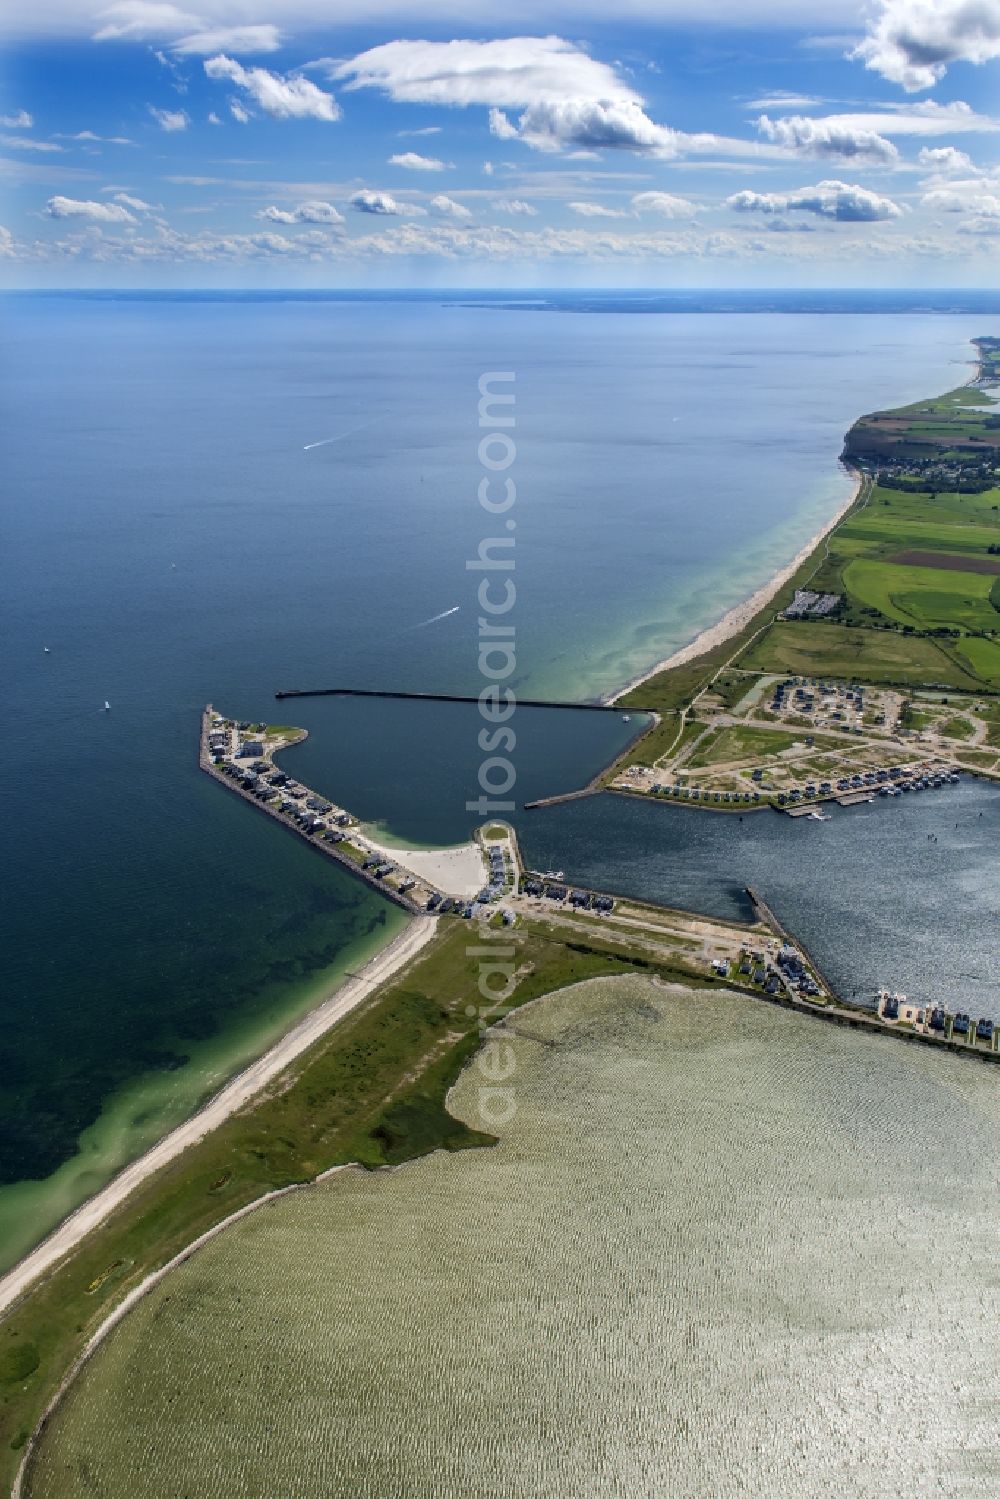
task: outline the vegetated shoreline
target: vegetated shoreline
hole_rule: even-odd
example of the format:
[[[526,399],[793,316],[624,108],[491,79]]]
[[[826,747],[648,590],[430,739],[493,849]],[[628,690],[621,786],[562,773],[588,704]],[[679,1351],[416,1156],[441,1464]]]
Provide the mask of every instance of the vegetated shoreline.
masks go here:
[[[411,918],[404,930],[379,950],[357,975],[341,983],[245,1069],[232,1078],[207,1103],[145,1151],[64,1219],[60,1225],[0,1278],[0,1318],[40,1278],[110,1216],[139,1185],[256,1097],[260,1091],[339,1021],[414,958],[435,932],[435,918]]]
[[[859,469],[843,465],[853,478],[852,492],[787,564],[780,568],[753,593],[724,613],[718,621],[702,630],[688,643],[676,649],[669,655],[610,694],[606,700],[612,705],[651,679],[668,670],[695,660],[740,635],[804,564],[823,541],[840,523],[857,501],[863,484],[863,476]]]
[[[604,700],[613,705],[648,681],[664,672],[698,659],[740,635],[807,561],[858,501],[865,477],[860,468],[842,458],[841,465],[853,478],[853,492],[788,564],[778,569],[773,576],[744,600],[725,612],[718,621],[702,630],[690,641],[606,696]],[[961,384],[962,388],[975,386],[987,376],[987,358],[977,340],[972,339],[975,352],[971,372]],[[856,419],[849,432],[863,420],[863,416]]]
[[[312,1180],[293,1183],[270,1191],[240,1207],[213,1225],[184,1247],[167,1262],[150,1273],[113,1307],[91,1335],[62,1378],[38,1420],[27,1442],[11,1488],[11,1499],[30,1499],[30,1491],[24,1487],[40,1442],[66,1396],[93,1356],[129,1313],[170,1274],[232,1226],[274,1202],[293,1193],[317,1187],[343,1171],[363,1169],[355,1165],[345,1164],[332,1167],[320,1173]],[[565,995],[586,984],[612,985],[622,982],[626,975],[608,974],[560,985],[517,1008],[516,1014],[526,1013],[560,995]],[[504,1016],[482,1033],[480,1046],[445,1093],[444,1107],[457,1121],[469,1123],[451,1109],[451,1101],[463,1078],[485,1045],[505,1032],[510,1017]],[[689,997],[700,992],[696,986],[650,976],[645,980],[671,995]],[[389,1172],[402,1171],[425,1156],[418,1156],[401,1163],[377,1168]],[[733,997],[736,991],[724,986],[709,991]],[[436,919],[430,919],[429,932],[434,930]],[[512,1029],[508,1032],[517,1037],[518,1033]]]

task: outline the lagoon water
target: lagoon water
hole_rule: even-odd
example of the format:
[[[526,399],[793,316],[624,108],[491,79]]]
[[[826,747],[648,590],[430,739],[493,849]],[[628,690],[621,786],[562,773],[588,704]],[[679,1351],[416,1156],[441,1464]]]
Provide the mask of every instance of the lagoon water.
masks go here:
[[[495,1149],[429,1157],[393,1172],[350,1172],[264,1208],[201,1250],[135,1309],[84,1370],[42,1442],[30,1499],[205,1499],[292,1495],[305,1499],[739,1499],[743,1496],[986,1499],[996,1494],[996,1389],[1000,1381],[997,1134],[1000,1105],[993,1069],[851,1033],[719,993],[670,990],[642,980],[595,980],[511,1015],[516,1113]],[[453,1094],[454,1111],[478,1126],[480,1076],[472,1065]]]
[[[969,336],[1000,331],[993,313],[828,315],[704,310],[696,315],[562,309],[556,314],[437,301],[183,297],[4,299],[2,422],[7,501],[1,551],[8,723],[3,819],[13,853],[2,870],[6,957],[0,1078],[0,1265],[10,1261],[121,1164],[171,1124],[388,932],[398,919],[381,901],[197,773],[197,716],[206,699],[241,716],[275,718],[274,688],[318,684],[477,691],[475,578],[464,566],[488,531],[476,500],[478,376],[491,369],[516,372],[518,691],[570,698],[609,690],[715,618],[793,553],[848,490],[836,460],[843,432],[860,411],[941,390],[969,375]],[[310,700],[293,708],[313,737],[288,762],[398,837],[456,841],[468,834],[477,760],[475,714],[442,706]],[[521,712],[518,799],[582,783],[632,732],[613,716]],[[926,915],[916,882],[895,869],[900,946]],[[957,900],[967,874],[959,859],[942,899]],[[801,906],[807,942],[816,899]],[[799,878],[820,890],[808,859]]]

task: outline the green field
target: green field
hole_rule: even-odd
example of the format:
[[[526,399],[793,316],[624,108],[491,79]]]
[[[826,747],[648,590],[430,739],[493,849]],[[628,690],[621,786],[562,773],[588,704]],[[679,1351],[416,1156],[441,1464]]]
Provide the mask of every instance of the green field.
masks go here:
[[[996,578],[986,574],[920,566],[903,565],[875,559],[855,558],[843,570],[844,586],[854,598],[902,624],[924,629],[956,626],[965,630],[986,631],[1000,628],[1000,614],[989,598]]]
[[[704,740],[683,769],[690,770],[726,763],[757,762],[769,756],[775,756],[795,746],[805,749],[806,733],[767,729],[754,725],[733,725],[720,728]],[[842,747],[839,741],[828,737],[810,734],[817,749]]]
[[[966,667],[951,657],[937,642],[916,635],[908,636],[891,631],[854,628],[808,621],[788,622],[777,622],[751,649],[742,664],[758,670],[808,676],[904,685],[939,684],[971,691],[983,684],[971,663]],[[996,666],[1000,669],[1000,649]]]

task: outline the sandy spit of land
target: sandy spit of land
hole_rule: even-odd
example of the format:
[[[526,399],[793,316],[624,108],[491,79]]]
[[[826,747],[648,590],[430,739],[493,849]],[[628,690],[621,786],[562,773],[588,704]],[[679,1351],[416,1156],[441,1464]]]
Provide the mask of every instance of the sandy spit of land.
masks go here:
[[[852,492],[835,513],[800,550],[790,562],[745,600],[732,608],[716,623],[700,632],[690,643],[676,650],[669,656],[616,691],[608,700],[612,704],[659,673],[697,658],[741,633],[807,559],[811,553],[841,520],[857,499],[862,481],[860,475],[856,475]]]
[[[140,1184],[239,1110],[338,1021],[368,998],[378,987],[414,958],[433,935],[438,921],[432,916],[418,916],[392,941],[261,1056],[228,1084],[195,1114],[164,1137],[70,1215],[60,1226],[0,1280],[0,1314],[19,1298],[33,1282],[75,1248],[87,1234],[109,1217]]]

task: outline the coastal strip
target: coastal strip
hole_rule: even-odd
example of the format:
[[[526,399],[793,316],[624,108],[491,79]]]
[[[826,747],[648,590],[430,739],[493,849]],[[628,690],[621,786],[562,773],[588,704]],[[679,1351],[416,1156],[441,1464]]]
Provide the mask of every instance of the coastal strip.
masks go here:
[[[60,1226],[0,1280],[0,1314],[12,1306],[43,1275],[49,1271],[113,1213],[137,1187],[245,1105],[341,1019],[368,999],[381,985],[411,962],[430,940],[437,928],[437,918],[424,915],[414,918],[404,931],[369,961],[363,969],[340,986],[251,1065],[235,1077],[189,1119],[165,1136],[62,1222]]]
[[[661,673],[694,660],[741,634],[812,555],[824,540],[841,522],[860,498],[865,476],[859,471],[851,469],[854,484],[852,493],[797,552],[794,558],[749,596],[726,612],[718,621],[702,630],[694,639],[625,684],[606,699],[608,707],[617,707],[621,699]]]

